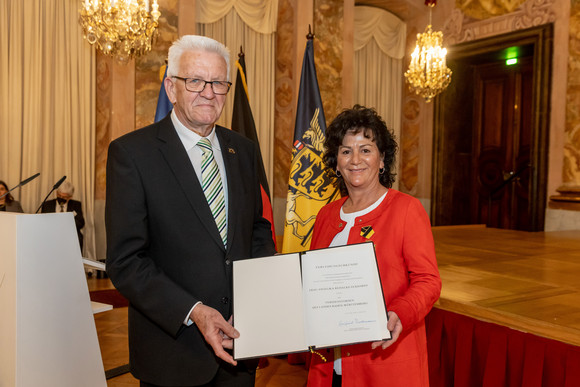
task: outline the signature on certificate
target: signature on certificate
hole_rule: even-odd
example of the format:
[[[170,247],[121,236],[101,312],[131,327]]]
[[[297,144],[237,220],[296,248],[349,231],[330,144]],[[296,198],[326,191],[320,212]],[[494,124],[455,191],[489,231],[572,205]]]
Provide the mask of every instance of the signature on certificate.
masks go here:
[[[340,320],[338,324],[339,327],[354,326],[356,325],[371,324],[376,322],[376,320],[365,320],[354,318],[356,319],[344,320]]]

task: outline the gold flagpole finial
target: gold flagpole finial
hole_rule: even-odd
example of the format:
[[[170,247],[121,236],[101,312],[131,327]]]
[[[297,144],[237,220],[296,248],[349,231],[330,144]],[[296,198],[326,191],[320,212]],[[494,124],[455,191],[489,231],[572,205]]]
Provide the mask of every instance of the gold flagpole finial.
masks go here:
[[[312,32],[312,28],[310,24],[309,25],[309,30],[307,35],[306,36],[308,40],[313,40],[315,36]]]

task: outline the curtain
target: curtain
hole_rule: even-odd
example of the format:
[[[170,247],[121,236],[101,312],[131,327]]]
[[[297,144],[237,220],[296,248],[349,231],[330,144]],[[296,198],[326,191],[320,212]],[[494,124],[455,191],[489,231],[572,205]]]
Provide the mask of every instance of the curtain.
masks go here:
[[[354,103],[375,108],[379,114],[385,121],[389,129],[393,130],[399,144],[401,126],[403,74],[403,61],[406,37],[406,25],[395,16],[386,11],[372,7],[356,6],[354,24],[354,55],[353,98]],[[398,179],[393,186],[397,189]]]
[[[439,309],[433,308],[426,318],[426,326],[430,382],[430,387],[467,387],[524,386],[528,387],[555,386],[569,387],[580,385],[580,348],[570,344],[511,329],[505,326],[485,322],[463,315]]]
[[[196,0],[197,33],[218,40],[227,46],[230,51],[230,80],[235,83],[236,71],[235,65],[241,45],[245,54],[246,72],[250,104],[254,118],[267,177],[271,188],[273,180],[275,87],[275,37],[278,8],[278,1],[250,0]],[[230,128],[233,108],[233,101],[235,84],[227,97],[223,113],[217,124]]]
[[[258,33],[268,35],[274,33],[276,29],[278,6],[278,0],[196,0],[197,10],[198,22],[205,24],[215,23],[226,16],[233,7],[244,23]]]
[[[25,212],[34,213],[57,180],[64,175],[75,187],[74,199],[82,201],[86,224],[84,229],[84,257],[95,258],[94,222],[93,218],[94,204],[95,112],[95,71],[94,50],[83,40],[82,31],[78,23],[78,0],[2,0],[0,4],[0,180],[5,180],[10,188],[15,186],[22,180],[38,172],[39,177],[12,193],[16,200],[20,200]]]

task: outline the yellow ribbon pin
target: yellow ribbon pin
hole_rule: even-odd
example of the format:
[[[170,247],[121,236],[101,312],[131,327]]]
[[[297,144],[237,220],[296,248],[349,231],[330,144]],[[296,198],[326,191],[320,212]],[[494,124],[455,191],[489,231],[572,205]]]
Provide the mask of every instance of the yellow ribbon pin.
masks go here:
[[[367,239],[370,239],[374,234],[375,233],[371,226],[364,226],[361,229],[361,233],[359,234]]]

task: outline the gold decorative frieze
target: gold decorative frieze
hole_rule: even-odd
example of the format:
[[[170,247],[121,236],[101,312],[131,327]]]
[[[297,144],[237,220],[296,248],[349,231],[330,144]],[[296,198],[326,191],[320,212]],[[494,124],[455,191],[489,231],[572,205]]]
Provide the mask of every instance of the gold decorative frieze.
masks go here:
[[[456,0],[456,7],[461,10],[467,15],[473,18],[480,20],[502,15],[513,12],[527,0]]]
[[[556,20],[555,5],[555,0],[528,0],[522,4],[513,12],[481,20],[474,21],[459,8],[454,9],[446,21],[443,28],[443,33],[446,38],[446,44],[454,44],[483,38],[529,28],[553,22]]]

